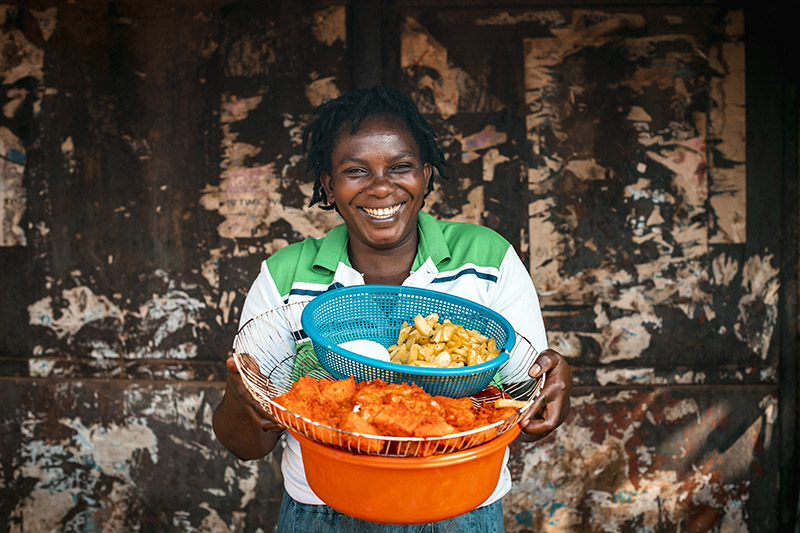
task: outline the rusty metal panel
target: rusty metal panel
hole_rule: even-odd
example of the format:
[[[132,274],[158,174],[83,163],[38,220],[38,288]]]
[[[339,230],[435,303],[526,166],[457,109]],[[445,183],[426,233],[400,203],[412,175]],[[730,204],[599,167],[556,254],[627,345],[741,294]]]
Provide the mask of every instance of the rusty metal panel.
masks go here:
[[[541,443],[515,445],[511,463],[515,486],[504,502],[507,531],[780,531],[780,526],[775,509],[778,481],[778,396],[776,387],[706,387],[690,386],[646,389],[615,388],[584,390],[574,398],[574,409],[565,425]]]
[[[3,353],[7,365],[32,377],[102,376],[201,379],[218,376],[220,358],[229,351],[243,299],[263,257],[289,242],[311,234],[320,235],[336,221],[334,215],[304,212],[309,194],[298,134],[313,105],[347,87],[350,77],[346,46],[346,5],[327,3],[303,6],[293,2],[249,3],[210,1],[184,6],[144,2],[43,3],[42,8],[12,7],[4,11],[3,43],[9,59],[3,70],[6,116],[2,130],[4,194],[9,195],[3,261],[14,274],[8,285],[23,284],[7,303]]]
[[[452,155],[454,183],[445,183],[431,209],[439,215],[497,226],[519,249],[528,262],[545,309],[552,345],[582,366],[599,366],[597,376],[586,383],[637,383],[640,378],[703,383],[706,371],[723,379],[721,369],[729,370],[735,383],[741,374],[759,373],[762,381],[775,382],[777,351],[772,341],[777,322],[779,271],[775,252],[767,248],[754,255],[746,254],[746,194],[743,11],[719,12],[718,8],[629,8],[625,10],[435,10],[416,7],[398,14],[403,81],[439,125]],[[489,80],[506,79],[509,86],[494,87]],[[694,369],[670,376],[674,367]],[[477,51],[472,42],[493,43]],[[512,173],[498,174],[498,168],[515,167]],[[513,113],[525,124],[503,119]],[[506,226],[491,223],[498,219],[511,220]]]
[[[4,380],[0,393],[2,437],[0,443],[4,479],[0,491],[0,514],[6,531],[248,531],[273,529],[282,495],[282,480],[279,467],[281,452],[260,461],[239,461],[219,445],[211,429],[211,415],[223,392],[217,384],[145,382],[122,380],[24,380]]]

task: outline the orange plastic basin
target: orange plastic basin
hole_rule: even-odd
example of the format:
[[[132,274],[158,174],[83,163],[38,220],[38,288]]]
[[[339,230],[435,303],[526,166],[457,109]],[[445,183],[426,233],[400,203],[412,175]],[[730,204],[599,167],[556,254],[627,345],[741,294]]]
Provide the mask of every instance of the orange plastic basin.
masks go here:
[[[316,495],[331,507],[343,513],[360,519],[382,523],[409,524],[431,522],[452,518],[475,509],[493,493],[499,479],[506,447],[519,434],[520,428],[515,425],[500,436],[481,446],[447,454],[421,458],[413,457],[387,457],[355,454],[315,442],[290,430],[292,434],[300,443],[307,481]]]

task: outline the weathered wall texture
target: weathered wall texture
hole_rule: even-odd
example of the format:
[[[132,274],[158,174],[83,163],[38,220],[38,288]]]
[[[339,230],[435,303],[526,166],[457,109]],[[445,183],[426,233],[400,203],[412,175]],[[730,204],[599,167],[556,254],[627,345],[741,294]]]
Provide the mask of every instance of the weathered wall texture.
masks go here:
[[[363,3],[237,2],[215,0],[187,3],[41,1],[0,5],[0,170],[3,315],[0,360],[0,525],[8,531],[272,531],[282,494],[278,452],[264,461],[238,462],[215,441],[210,425],[242,302],[263,257],[292,241],[323,234],[337,221],[336,214],[306,207],[311,193],[299,136],[313,106],[349,88],[359,65],[351,64],[352,38],[363,38],[347,19]],[[564,427],[540,443],[513,446],[514,491],[504,500],[507,531],[777,531],[782,457],[779,414],[786,401],[779,387],[781,260],[777,237],[748,231],[762,203],[755,179],[781,182],[754,172],[746,116],[745,11],[706,6],[565,9],[527,8],[425,7],[423,2],[385,2],[383,77],[411,93],[439,132],[451,175],[425,203],[439,217],[485,224],[504,234],[520,251],[539,290],[552,346],[568,356],[575,369],[574,409]]]

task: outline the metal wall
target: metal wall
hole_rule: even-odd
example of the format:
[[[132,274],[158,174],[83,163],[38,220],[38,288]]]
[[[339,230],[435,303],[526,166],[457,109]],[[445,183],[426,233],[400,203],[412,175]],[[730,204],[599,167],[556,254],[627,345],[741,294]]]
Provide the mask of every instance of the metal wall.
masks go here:
[[[384,81],[409,91],[436,128],[451,167],[425,208],[438,217],[486,224],[510,239],[524,259],[539,290],[551,345],[568,357],[575,370],[574,408],[567,422],[543,442],[513,445],[514,488],[504,501],[507,531],[780,531],[790,526],[797,508],[797,80],[784,58],[789,25],[777,12],[694,3],[563,6],[541,3],[418,2],[40,1],[0,4],[0,152],[2,315],[0,346],[0,531],[272,531],[282,493],[278,451],[264,461],[237,461],[215,441],[209,421],[223,389],[224,365],[245,296],[264,256],[305,236],[319,236],[338,221],[336,214],[306,207],[310,192],[299,136],[313,106],[352,87]]]

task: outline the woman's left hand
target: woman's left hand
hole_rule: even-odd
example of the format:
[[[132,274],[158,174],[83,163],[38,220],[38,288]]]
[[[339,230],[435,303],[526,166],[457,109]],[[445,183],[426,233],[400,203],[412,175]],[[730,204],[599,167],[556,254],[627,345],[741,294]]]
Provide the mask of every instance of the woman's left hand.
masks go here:
[[[570,407],[570,395],[572,384],[572,370],[563,356],[552,349],[548,349],[539,354],[529,372],[532,377],[538,377],[545,373],[545,385],[531,407],[520,422],[522,430],[520,437],[523,441],[535,441],[545,437],[560,425],[567,417]]]

